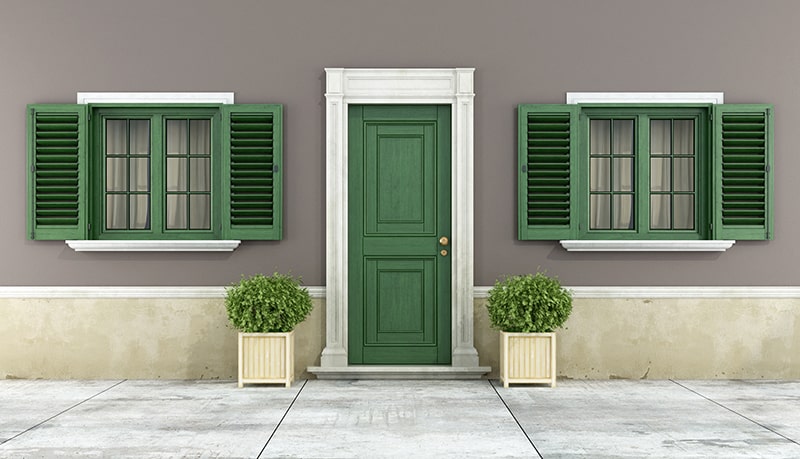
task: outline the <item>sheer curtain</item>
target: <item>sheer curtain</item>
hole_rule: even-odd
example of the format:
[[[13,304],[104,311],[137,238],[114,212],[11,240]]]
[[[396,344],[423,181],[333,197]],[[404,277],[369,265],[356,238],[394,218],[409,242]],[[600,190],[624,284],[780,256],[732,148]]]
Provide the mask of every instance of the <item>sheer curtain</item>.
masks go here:
[[[149,165],[150,143],[149,120],[106,120],[106,228],[111,229],[140,229],[149,228],[150,221],[149,202]]]
[[[652,120],[650,128],[651,184],[650,226],[654,229],[694,229],[694,120]]]
[[[634,183],[634,129],[632,120],[590,120],[590,229],[628,229],[634,227],[633,197]]]
[[[167,229],[210,229],[210,141],[210,120],[168,120],[166,136],[167,158],[166,184],[167,188],[166,206]]]

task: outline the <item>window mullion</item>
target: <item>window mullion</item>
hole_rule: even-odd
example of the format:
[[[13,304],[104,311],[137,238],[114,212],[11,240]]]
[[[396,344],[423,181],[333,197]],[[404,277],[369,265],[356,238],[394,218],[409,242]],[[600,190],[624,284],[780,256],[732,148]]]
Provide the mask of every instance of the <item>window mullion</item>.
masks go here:
[[[650,153],[650,135],[649,131],[650,125],[650,121],[649,116],[643,115],[638,115],[635,117],[636,123],[636,143],[635,160],[637,175],[636,179],[635,196],[636,205],[635,207],[637,227],[637,234],[642,235],[648,235],[650,232],[650,168],[651,164]]]
[[[150,175],[151,183],[150,199],[151,213],[151,221],[152,235],[160,237],[164,235],[164,209],[166,197],[165,192],[165,178],[164,178],[166,162],[164,157],[165,153],[164,142],[164,117],[160,114],[153,114],[151,121],[152,128],[151,135],[151,142],[152,142]]]

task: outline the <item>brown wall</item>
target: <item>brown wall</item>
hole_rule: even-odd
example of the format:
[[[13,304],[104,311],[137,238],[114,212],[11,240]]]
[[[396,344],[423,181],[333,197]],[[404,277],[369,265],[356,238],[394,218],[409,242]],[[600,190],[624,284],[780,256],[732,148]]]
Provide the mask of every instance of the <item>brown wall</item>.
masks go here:
[[[500,274],[546,269],[570,285],[799,285],[794,235],[800,223],[796,207],[794,171],[800,168],[791,139],[800,124],[800,53],[799,2],[731,0],[648,2],[633,0],[485,1],[481,0],[343,1],[234,1],[200,0],[78,1],[4,0],[0,6],[0,114],[2,218],[0,224],[0,285],[224,285],[247,273],[291,270],[311,285],[324,285],[324,67],[476,67],[475,145],[476,285],[489,285]],[[238,103],[280,103],[285,105],[285,239],[279,242],[248,242],[231,254],[76,254],[62,243],[25,240],[25,105],[29,103],[73,103],[77,91],[234,91]],[[775,241],[740,242],[723,254],[569,254],[552,242],[516,242],[515,172],[517,103],[562,103],[566,91],[724,91],[727,103],[773,103],[776,111],[775,140]]]

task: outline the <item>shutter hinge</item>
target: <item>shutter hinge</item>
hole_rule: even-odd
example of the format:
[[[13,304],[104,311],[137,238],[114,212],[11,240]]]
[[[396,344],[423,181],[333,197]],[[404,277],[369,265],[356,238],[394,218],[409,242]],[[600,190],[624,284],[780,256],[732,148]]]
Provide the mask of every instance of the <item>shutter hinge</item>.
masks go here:
[[[528,167],[527,165],[523,165],[522,168],[522,172],[525,173],[528,171]]]
[[[35,230],[32,230],[31,233],[31,239],[35,239]]]
[[[766,239],[770,239],[770,232],[768,231],[766,231]]]
[[[770,165],[766,165],[765,167],[765,171],[768,172],[770,172],[771,168],[770,169]]]
[[[88,231],[91,232],[91,223],[88,223]]]
[[[31,164],[30,169],[31,172],[34,173],[36,169],[35,170],[35,165],[33,164]]]
[[[278,171],[279,173],[279,167],[278,165],[274,165],[273,168],[273,172],[277,173]]]

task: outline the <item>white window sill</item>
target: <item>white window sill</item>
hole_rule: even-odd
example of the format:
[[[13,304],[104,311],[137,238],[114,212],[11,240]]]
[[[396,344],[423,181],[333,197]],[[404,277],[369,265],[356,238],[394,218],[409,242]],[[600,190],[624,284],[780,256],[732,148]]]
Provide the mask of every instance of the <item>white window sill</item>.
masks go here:
[[[568,251],[618,252],[723,252],[735,245],[736,240],[560,240],[562,247]]]
[[[77,252],[231,252],[240,245],[241,240],[66,240],[66,244]]]

